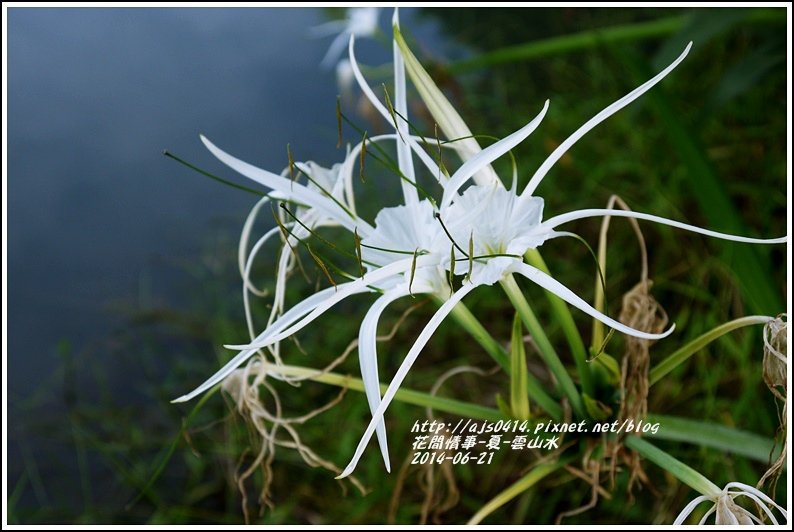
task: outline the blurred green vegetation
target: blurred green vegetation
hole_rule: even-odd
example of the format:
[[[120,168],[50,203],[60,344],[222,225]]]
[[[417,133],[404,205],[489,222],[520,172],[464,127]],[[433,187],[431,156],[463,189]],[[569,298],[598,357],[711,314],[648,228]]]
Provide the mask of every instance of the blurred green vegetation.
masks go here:
[[[554,147],[594,114],[642,82],[692,40],[693,52],[662,84],[586,136],[552,170],[537,193],[545,198],[545,216],[576,209],[603,207],[611,194],[619,194],[633,209],[716,229],[764,238],[786,234],[786,10],[686,9],[434,9],[425,10],[450,37],[468,46],[474,58],[525,43],[615,26],[676,18],[658,34],[623,42],[596,41],[580,48],[478,64],[454,62],[417,54],[475,133],[501,137],[525,124],[549,97],[552,105],[540,129],[514,151],[523,184]],[[45,433],[53,453],[78,467],[76,478],[57,478],[59,465],[24,451],[23,475],[9,480],[8,514],[10,523],[239,523],[243,519],[234,475],[243,450],[252,442],[244,423],[218,393],[185,423],[194,404],[172,405],[168,401],[202,381],[230,356],[220,345],[245,336],[236,260],[237,226],[221,227],[202,257],[175,266],[185,270],[187,299],[179,308],[157,304],[129,309],[130,327],[89,349],[63,346],[63,367],[43,378],[41,395],[8,406],[39,413],[51,402],[64,403],[69,419],[33,415],[23,432],[33,438]],[[677,334],[651,348],[652,365],[681,344],[730,319],[752,313],[776,314],[785,310],[785,246],[760,247],[712,240],[662,226],[643,223],[654,295],[677,326]],[[427,417],[424,409],[394,402],[387,415],[393,472],[386,474],[374,445],[370,446],[355,475],[370,491],[365,497],[324,469],[308,467],[294,450],[279,448],[273,465],[272,508],[258,514],[257,495],[263,477],[257,472],[247,484],[252,522],[267,524],[332,524],[419,523],[428,482],[414,465],[403,480],[398,473],[404,460],[412,456],[410,425]],[[761,327],[734,332],[701,352],[650,390],[649,412],[708,420],[772,438],[778,425],[777,408],[761,377]],[[644,465],[651,484],[626,495],[627,471],[619,471],[609,499],[602,496],[595,508],[564,520],[566,524],[669,523],[695,494],[652,464]],[[490,466],[454,466],[458,503],[435,516],[449,492],[441,470],[435,471],[435,500],[429,504],[428,522],[463,523],[495,495],[520,478],[536,457],[527,452],[501,451]],[[318,367],[331,362],[355,337],[371,294],[348,300],[299,335],[300,343],[284,342],[285,357],[290,364]],[[590,500],[591,486],[568,472],[547,477],[538,490],[526,492],[488,517],[486,524],[544,524]],[[297,427],[303,441],[322,457],[344,466],[370,418],[364,395],[350,390],[335,408]],[[440,328],[406,381],[406,387],[427,392],[446,370],[465,365],[491,370],[492,360],[450,321]],[[754,485],[766,469],[763,463],[682,442],[653,442],[721,485],[734,480]],[[619,309],[621,296],[639,280],[639,250],[629,224],[615,219],[610,230],[606,281],[611,308]],[[544,258],[556,277],[588,300],[592,300],[595,270],[585,247],[561,238],[543,245]],[[439,394],[495,408],[497,395],[509,396],[509,378],[499,372],[483,376],[465,372],[446,381]],[[513,312],[500,289],[478,289],[465,301],[496,339],[509,342]],[[381,375],[391,375],[435,307],[430,302],[410,312],[394,339],[380,348]],[[287,415],[302,415],[334,399],[339,390],[316,382],[292,386],[276,383]],[[564,361],[574,366],[559,327],[551,321],[541,288],[521,283]],[[569,227],[596,247],[599,224],[590,219]],[[385,315],[380,331],[387,331],[418,299],[399,303]],[[296,302],[315,287],[296,278],[287,302]],[[136,383],[134,397],[114,395],[114,378]],[[590,335],[590,321],[577,311],[573,314],[586,342]],[[272,286],[272,267],[263,262],[255,277]],[[355,353],[336,372],[358,375]],[[532,371],[545,375],[532,351],[527,351]],[[496,169],[509,176],[508,161],[498,161]],[[619,339],[608,348],[616,356],[623,351]],[[258,303],[257,314],[264,321],[269,309]],[[785,485],[779,484],[776,500],[785,500]]]

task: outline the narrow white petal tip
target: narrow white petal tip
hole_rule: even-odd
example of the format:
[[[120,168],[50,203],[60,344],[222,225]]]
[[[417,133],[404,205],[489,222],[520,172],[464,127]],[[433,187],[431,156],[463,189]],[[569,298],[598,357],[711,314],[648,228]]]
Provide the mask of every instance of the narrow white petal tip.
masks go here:
[[[241,351],[249,349],[259,349],[265,346],[258,347],[256,344],[224,344],[223,347],[230,350]]]
[[[170,401],[171,404],[182,403],[187,401],[191,398],[187,395],[183,395],[183,396],[177,398]]]
[[[354,467],[348,466],[342,473],[335,477],[335,479],[340,480],[345,478],[352,474]]]
[[[676,326],[676,324],[674,323],[672,323],[670,328],[662,334],[662,338],[669,336],[675,330]]]
[[[631,333],[625,330],[624,334],[629,334],[633,336],[650,340],[659,340],[667,337],[673,333],[675,329],[675,324],[673,323],[670,328],[665,331],[661,333],[656,334],[652,333],[647,333],[642,331],[631,329],[635,333]]]

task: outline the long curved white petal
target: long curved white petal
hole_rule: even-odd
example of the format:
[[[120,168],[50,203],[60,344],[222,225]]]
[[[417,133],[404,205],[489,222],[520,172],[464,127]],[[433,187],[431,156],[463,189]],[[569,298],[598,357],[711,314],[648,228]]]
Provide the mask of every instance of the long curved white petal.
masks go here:
[[[709,517],[710,516],[716,511],[717,507],[718,506],[714,505],[706,512],[698,523],[698,525],[704,525]]]
[[[441,204],[442,209],[448,206],[456,196],[459,188],[478,171],[486,167],[527,138],[539,125],[548,110],[549,100],[546,100],[540,113],[527,124],[515,132],[484,149],[463,164],[452,176],[444,188],[444,192]]]
[[[361,323],[359,331],[359,360],[362,378],[370,410],[373,415],[377,410],[381,400],[377,358],[377,326],[382,313],[388,305],[400,298],[408,295],[408,290],[397,288],[386,292],[383,296],[379,297],[370,308]],[[377,424],[376,433],[386,470],[390,472],[390,464],[385,423],[382,416]]]
[[[405,67],[402,55],[396,41],[393,44],[395,110],[397,115],[395,120],[399,134],[396,143],[398,166],[402,174],[411,182],[401,179],[402,188],[406,206],[416,204],[419,200],[417,190],[414,184],[416,180],[411,150],[406,138],[410,134],[408,126],[408,111],[406,95]],[[398,8],[395,8],[392,23],[395,27],[399,27],[399,15]]]
[[[327,197],[309,188],[278,175],[256,167],[237,158],[223,151],[202,135],[201,140],[210,151],[225,164],[239,173],[259,183],[284,195],[297,202],[305,204],[320,211],[323,215],[334,220],[351,231],[357,228],[360,234],[365,234],[372,231],[372,227],[364,221],[351,215]]]
[[[666,68],[649,80],[608,106],[585,123],[557,147],[540,166],[530,180],[522,195],[531,195],[554,164],[564,155],[567,150],[587,133],[603,121],[638,98],[668,75],[687,56],[693,44],[690,42],[681,55]]]
[[[337,303],[350,296],[370,290],[369,286],[410,270],[414,263],[418,269],[437,259],[430,256],[422,256],[415,259],[411,258],[401,260],[367,273],[364,277],[348,283],[337,285],[333,295],[321,302],[302,319],[284,330],[268,337],[258,342],[240,345],[224,345],[229,349],[239,350],[258,349],[290,336],[304,327]]]
[[[788,242],[788,236],[778,238],[766,239],[738,236],[705,229],[692,225],[649,214],[633,211],[628,211],[617,209],[583,209],[555,216],[541,223],[540,227],[551,229],[568,222],[584,218],[610,216],[632,218],[650,221],[709,236],[726,240],[740,242],[758,244],[777,244]]]
[[[368,273],[362,278],[346,284],[328,288],[309,297],[289,310],[264,331],[248,346],[225,346],[234,349],[244,349],[217,372],[193,391],[171,401],[175,403],[188,401],[219,383],[239,366],[259,350],[294,334],[341,300],[349,296],[369,290],[368,285],[382,281],[387,278],[408,271],[414,262],[417,268],[427,265],[433,259],[429,257],[419,257],[416,261],[412,258],[399,261]],[[302,320],[290,327],[290,325],[303,316]]]
[[[666,337],[676,329],[674,323],[665,333],[657,334],[643,332],[627,326],[605,315],[594,308],[569,289],[549,275],[526,263],[517,263],[513,268],[517,272],[523,275],[533,282],[553,293],[573,306],[613,328],[628,335],[649,340],[655,340]]]
[[[403,361],[385,393],[382,400],[359,443],[352,459],[345,469],[337,478],[344,478],[352,473],[361,457],[379,422],[419,354],[436,330],[458,302],[477,286],[473,284],[465,284],[446,301],[436,312],[419,335]]]
[[[312,311],[323,301],[334,295],[334,288],[332,287],[314,294],[292,308],[261,333],[255,341],[263,341],[272,336],[296,320]],[[172,401],[174,403],[188,401],[219,383],[239,366],[256,353],[258,349],[250,349],[241,352],[234,357],[212,376],[194,390]]]
[[[392,123],[391,115],[384,105],[378,100],[360,70],[355,57],[354,48],[355,36],[351,35],[349,46],[349,56],[354,75],[362,91],[370,102],[383,117],[387,122]],[[440,174],[439,167],[420,145],[411,136],[404,136],[405,140],[427,168],[431,175],[437,178]]]

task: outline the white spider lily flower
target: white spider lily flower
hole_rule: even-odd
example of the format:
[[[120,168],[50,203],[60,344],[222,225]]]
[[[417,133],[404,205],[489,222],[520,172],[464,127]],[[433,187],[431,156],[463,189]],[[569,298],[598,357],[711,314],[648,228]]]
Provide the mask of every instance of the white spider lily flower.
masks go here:
[[[340,57],[350,36],[367,37],[374,35],[377,31],[380,8],[376,7],[353,7],[347,9],[345,19],[330,21],[315,27],[310,31],[313,36],[320,37],[337,34],[320,64],[325,68],[330,68]]]
[[[787,524],[788,520],[787,512],[761,491],[751,486],[738,482],[729,482],[722,491],[709,495],[702,495],[697,497],[686,506],[674,521],[673,525],[682,525],[686,519],[694,510],[697,506],[704,502],[711,502],[713,505],[703,516],[697,525],[704,525],[709,517],[714,513],[715,525],[752,525],[756,524],[763,525],[763,517],[768,518],[773,525],[780,525],[773,511],[777,509],[786,520],[783,524]],[[764,515],[757,515],[739,505],[734,500],[740,497],[749,498]]]
[[[543,244],[546,239],[567,235],[556,231],[557,226],[569,221],[585,217],[611,215],[644,219],[714,237],[741,242],[769,244],[787,242],[787,237],[775,239],[756,239],[721,233],[643,213],[606,209],[592,209],[563,214],[542,223],[543,199],[531,195],[548,171],[574,143],[601,122],[636,99],[664,78],[685,58],[692,46],[690,42],[681,55],[661,72],[607,107],[584,124],[558,147],[537,170],[522,194],[516,194],[516,181],[508,192],[500,182],[471,186],[460,196],[458,190],[477,173],[518,144],[536,129],[548,106],[548,101],[539,115],[520,130],[473,155],[446,181],[438,177],[444,189],[438,219],[449,224],[447,248],[452,245],[461,252],[463,260],[456,259],[454,274],[462,274],[470,267],[472,276],[439,309],[413,344],[387,389],[349,464],[338,478],[342,478],[352,473],[387,408],[419,354],[439,325],[457,303],[480,284],[492,284],[513,273],[518,273],[553,293],[573,306],[621,332],[644,339],[660,339],[672,333],[674,325],[662,334],[645,333],[626,326],[598,311],[551,276],[523,262],[524,253]],[[375,96],[358,69],[354,54],[354,39],[351,38],[349,51],[354,73],[364,93],[388,122],[392,117]],[[435,101],[427,102],[428,108],[458,117],[437,87],[435,91],[425,91]],[[440,267],[452,268],[451,261],[438,251],[442,244],[436,242],[431,247],[441,259]],[[421,159],[424,151],[415,143],[408,144]],[[428,77],[421,83],[432,84]],[[470,242],[472,251],[465,251]],[[439,104],[440,97],[447,105]],[[413,74],[418,70],[415,63]]]
[[[296,163],[296,168],[311,178],[309,184],[304,185],[246,163],[224,152],[202,136],[204,143],[216,157],[239,173],[273,190],[271,198],[297,204],[296,217],[301,224],[285,221],[284,225],[290,225],[292,234],[287,237],[288,243],[295,244],[298,239],[309,236],[311,230],[324,226],[341,226],[362,236],[362,261],[367,263],[368,273],[361,279],[318,292],[293,307],[281,316],[276,315],[283,307],[284,288],[290,255],[287,245],[280,256],[274,311],[267,327],[248,344],[227,346],[242,351],[194,391],[175,400],[179,402],[189,400],[219,383],[238,367],[262,348],[269,347],[278,361],[278,342],[303,328],[338,302],[352,295],[372,291],[373,285],[389,288],[363,322],[360,335],[366,347],[360,352],[361,367],[368,398],[374,411],[380,399],[376,355],[373,345],[379,315],[391,301],[412,293],[440,292],[445,281],[442,273],[424,267],[439,258],[426,256],[408,258],[402,254],[381,251],[407,249],[408,256],[420,249],[425,250],[435,238],[425,227],[432,218],[432,208],[428,200],[419,203],[413,183],[405,188],[407,206],[383,210],[375,220],[381,224],[377,231],[355,214],[351,177],[354,163],[363,148],[363,142],[351,149],[342,164],[326,169],[313,163]],[[240,252],[244,282],[244,292],[249,333],[254,336],[249,313],[248,291],[252,286],[249,279],[253,257],[269,238],[278,233],[279,228],[273,228],[254,245],[250,255],[244,261],[246,244],[241,245]],[[409,154],[407,163],[404,154],[399,160],[402,176],[412,181],[413,169]],[[378,434],[387,470],[389,466],[385,428],[381,423]],[[263,199],[255,206],[244,227],[246,243],[255,215],[267,200]],[[375,136],[369,142],[391,139],[402,140],[417,141],[405,132],[405,137],[399,134]],[[404,86],[398,101],[399,108],[406,110]],[[411,223],[414,229],[406,234],[403,229]]]

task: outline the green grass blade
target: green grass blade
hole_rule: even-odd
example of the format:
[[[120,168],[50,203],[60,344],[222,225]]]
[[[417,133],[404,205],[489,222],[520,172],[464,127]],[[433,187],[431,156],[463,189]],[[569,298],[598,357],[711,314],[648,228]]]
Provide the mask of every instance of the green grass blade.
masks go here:
[[[656,19],[651,21],[619,25],[574,33],[501,48],[452,63],[447,67],[451,73],[458,73],[493,65],[514,63],[593,48],[600,45],[627,42],[637,42],[654,39],[675,33],[686,26],[691,17],[687,15]],[[755,23],[786,23],[786,10],[761,9],[763,10],[750,10],[745,21]]]
[[[585,409],[579,392],[557,354],[518,285],[514,277],[510,275],[500,282],[504,290],[516,310],[520,315],[525,326],[534,339],[541,357],[558,382],[563,393],[567,396],[576,415],[583,419],[585,415]]]
[[[649,373],[649,386],[653,385],[679,365],[686,361],[687,359],[720,337],[738,328],[755,325],[764,324],[773,319],[766,316],[748,316],[725,323],[707,332],[691,341],[671,354],[651,369]]]
[[[693,489],[704,495],[714,495],[722,492],[717,486],[704,476],[687,465],[658,448],[643,439],[636,436],[628,436],[624,439],[626,446],[636,451],[644,457],[675,476]]]
[[[659,423],[659,431],[655,434],[650,432],[645,433],[645,437],[653,439],[684,442],[719,450],[746,457],[767,464],[771,454],[779,453],[780,447],[772,439],[731,427],[696,419],[690,419],[672,416],[656,415],[649,415],[647,421],[651,423]]]
[[[554,462],[541,464],[533,468],[528,474],[499,494],[486,504],[468,521],[467,525],[474,525],[478,524],[485,518],[499,508],[521,494],[531,488],[541,480],[550,474],[564,467],[567,463],[571,461],[571,458],[559,459]]]
[[[488,332],[461,301],[453,308],[451,315],[486,351],[507,373],[511,373],[510,361],[506,350]],[[538,380],[530,373],[526,373],[527,383],[526,389],[530,399],[543,409],[550,417],[556,420],[561,420],[564,413],[562,408],[546,391]],[[443,302],[437,299],[439,305]]]

